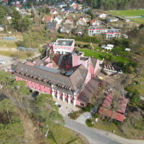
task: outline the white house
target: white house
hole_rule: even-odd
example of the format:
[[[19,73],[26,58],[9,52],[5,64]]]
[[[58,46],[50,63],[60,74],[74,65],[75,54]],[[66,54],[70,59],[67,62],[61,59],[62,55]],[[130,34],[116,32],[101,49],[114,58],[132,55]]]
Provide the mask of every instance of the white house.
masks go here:
[[[121,36],[121,30],[119,29],[108,29],[107,33],[106,34],[106,39],[109,40],[114,38],[119,39]]]
[[[90,24],[93,26],[100,26],[102,23],[102,21],[98,20],[94,20],[94,19],[90,21]]]
[[[54,21],[58,23],[56,24],[61,24],[63,19],[60,15],[56,16],[54,19]]]
[[[107,28],[99,26],[90,26],[88,29],[88,35],[91,36],[102,34],[105,34],[107,32]]]
[[[87,25],[87,22],[85,18],[80,18],[76,23],[76,25],[84,25],[82,26]]]
[[[107,14],[105,13],[101,13],[96,15],[100,18],[106,18],[107,16]]]

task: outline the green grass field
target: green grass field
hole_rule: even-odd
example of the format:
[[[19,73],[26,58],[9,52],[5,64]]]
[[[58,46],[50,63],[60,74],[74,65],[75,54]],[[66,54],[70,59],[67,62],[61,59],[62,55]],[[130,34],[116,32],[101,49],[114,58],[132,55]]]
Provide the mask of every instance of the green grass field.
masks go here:
[[[144,15],[144,9],[140,10],[126,10],[114,11],[110,11],[107,13],[117,16],[128,16],[126,17],[133,16],[139,16]]]
[[[104,58],[107,59],[111,59],[113,61],[118,62],[129,63],[129,61],[126,57],[118,56],[114,56],[113,54],[102,52],[98,52],[87,49],[80,49],[80,51],[84,52],[84,55],[87,56],[93,57],[101,60]]]
[[[136,19],[132,19],[133,22],[140,24],[144,24],[144,18],[140,18]]]

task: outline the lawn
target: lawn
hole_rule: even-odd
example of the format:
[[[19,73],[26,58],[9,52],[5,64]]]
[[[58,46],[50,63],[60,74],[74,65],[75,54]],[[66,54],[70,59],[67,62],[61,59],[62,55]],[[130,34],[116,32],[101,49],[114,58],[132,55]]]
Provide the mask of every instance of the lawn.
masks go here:
[[[96,122],[98,123],[94,122],[94,126],[92,127],[99,129],[107,131],[123,137],[131,139],[137,139],[143,136],[144,135],[144,131],[143,130],[139,128],[135,128],[131,125],[126,127],[125,129],[125,135],[124,133],[121,129],[122,125],[124,128],[126,126],[123,126],[123,124],[119,124],[118,126],[112,122],[109,123],[105,121],[103,121],[99,118],[98,122]],[[140,122],[141,127],[143,127],[143,122]]]
[[[144,95],[144,77],[140,76],[138,77],[137,77],[132,81],[136,81],[134,82],[127,87],[129,90],[133,90],[134,91],[135,90],[139,92],[141,94],[139,95]]]
[[[16,42],[11,40],[0,40],[0,48],[17,48]]]
[[[16,57],[21,59],[25,59],[32,56],[32,53],[24,52],[20,51],[22,52],[17,52],[17,53],[14,51],[0,51],[0,55],[2,55],[12,57]]]
[[[98,59],[102,60],[103,58],[113,60],[111,61],[119,62],[128,63],[129,61],[126,57],[118,56],[114,56],[113,54],[109,53],[102,52],[98,52],[87,49],[80,49],[80,51],[84,52],[84,55],[87,56],[93,57]]]
[[[137,23],[140,24],[144,24],[144,18],[138,18],[136,19],[132,19],[132,21]]]
[[[94,123],[94,128],[101,129],[112,133],[114,130],[114,134],[119,135],[123,137],[126,137],[114,123],[110,123],[103,121],[99,119],[97,123]]]
[[[140,9],[142,10],[124,10],[114,11],[110,11],[107,13],[117,16],[139,16],[144,15],[144,9]]]
[[[54,136],[51,136],[51,132],[48,137],[48,142],[51,144],[57,144],[55,143],[60,144],[69,144],[67,143],[72,144],[86,144],[88,143],[84,137],[77,133],[71,130],[60,125],[56,124],[57,125],[54,125],[51,131],[52,131],[52,135]]]

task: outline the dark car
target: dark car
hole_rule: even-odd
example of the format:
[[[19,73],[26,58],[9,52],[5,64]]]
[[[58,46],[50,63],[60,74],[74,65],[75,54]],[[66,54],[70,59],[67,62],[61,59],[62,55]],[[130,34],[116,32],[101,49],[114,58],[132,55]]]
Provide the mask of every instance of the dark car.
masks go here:
[[[38,91],[34,91],[33,93],[32,91],[32,97],[35,98],[39,95],[39,92]]]

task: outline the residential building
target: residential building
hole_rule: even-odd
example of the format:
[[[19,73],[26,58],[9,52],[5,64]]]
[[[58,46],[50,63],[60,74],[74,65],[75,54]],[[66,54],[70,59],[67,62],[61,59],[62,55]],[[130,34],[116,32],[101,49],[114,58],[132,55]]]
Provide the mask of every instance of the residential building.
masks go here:
[[[85,31],[85,27],[80,26],[78,27],[74,30],[74,34],[81,36],[83,35]]]
[[[105,27],[99,26],[90,26],[88,29],[88,35],[91,36],[102,34],[104,34],[108,31],[107,30]]]
[[[97,17],[102,18],[106,18],[107,16],[107,14],[105,13],[100,13],[96,14]]]
[[[69,17],[65,20],[64,24],[69,24],[74,25],[74,22],[72,18],[70,17]]]
[[[67,24],[64,25],[60,28],[60,32],[63,33],[70,33],[72,31],[73,27],[73,25]]]
[[[54,19],[54,15],[49,15],[51,16],[45,15],[42,20],[43,22],[47,23],[48,22],[52,22]]]
[[[62,23],[63,19],[60,15],[56,16],[54,19],[54,21],[57,22],[58,25]]]
[[[84,26],[88,24],[87,23],[86,19],[82,17],[82,18],[79,19],[76,23],[76,25],[80,25]]]
[[[73,39],[57,39],[55,43],[54,43],[52,47],[54,52],[54,53],[58,53],[62,54],[71,53],[74,51],[75,40]]]
[[[93,19],[93,20],[90,21],[90,25],[94,26],[98,26],[102,25],[103,22],[102,21]]]
[[[46,26],[46,30],[50,31],[54,32],[52,31],[57,31],[58,30],[58,26],[56,22],[48,22]]]
[[[109,40],[114,38],[119,39],[121,36],[121,30],[119,29],[108,29],[106,35],[106,39]]]

